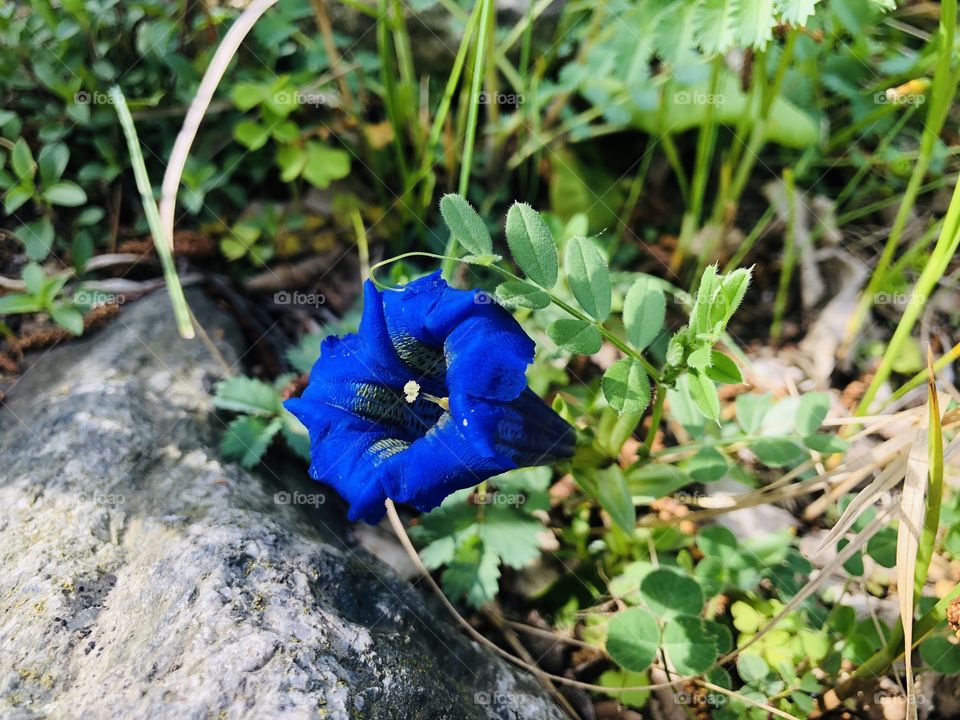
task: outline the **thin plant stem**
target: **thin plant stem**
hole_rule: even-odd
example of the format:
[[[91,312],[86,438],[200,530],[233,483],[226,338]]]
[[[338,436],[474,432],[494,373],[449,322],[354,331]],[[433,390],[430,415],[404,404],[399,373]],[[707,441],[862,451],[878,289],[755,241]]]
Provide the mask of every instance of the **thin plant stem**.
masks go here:
[[[934,288],[946,271],[950,261],[960,245],[960,183],[957,183],[940,235],[929,260],[916,283],[909,303],[888,345],[876,372],[856,411],[857,416],[867,414],[874,399],[881,386],[885,383],[891,374],[894,362],[911,336],[913,328]]]
[[[168,239],[165,235],[159,212],[147,172],[135,126],[122,92],[118,86],[112,86],[109,93],[127,142],[132,167],[144,210],[156,251],[161,263],[165,282],[170,298],[179,333],[183,338],[192,339],[195,335],[189,308],[182,289],[173,259],[172,236]]]
[[[461,163],[458,190],[460,196],[467,197],[467,194],[472,166],[479,108],[479,97],[487,45],[487,35],[489,31],[489,18],[494,0],[481,0],[481,9],[476,44],[476,57],[472,70],[471,84],[464,151]],[[456,263],[446,258],[441,265],[443,277],[449,277]],[[448,257],[453,256],[456,240],[452,235],[447,244],[444,255]]]
[[[645,455],[649,456],[651,452],[661,420],[666,396],[666,388],[661,385],[657,385],[655,392],[656,396],[651,417],[651,423],[644,440],[644,445]]]
[[[771,335],[774,340],[779,340],[782,327],[782,320],[787,302],[791,280],[796,261],[797,201],[794,174],[792,168],[785,168],[783,175],[783,180],[786,188],[787,198],[787,216],[783,262],[780,275],[777,294],[775,298],[771,331]]]
[[[938,50],[940,54],[934,72],[930,102],[920,143],[920,151],[886,243],[875,265],[870,279],[853,314],[847,324],[842,351],[849,347],[862,325],[873,304],[874,297],[886,279],[888,268],[892,260],[918,196],[933,155],[937,139],[942,129],[955,94],[960,73],[951,68],[957,21],[957,0],[944,0],[940,6],[940,28]]]

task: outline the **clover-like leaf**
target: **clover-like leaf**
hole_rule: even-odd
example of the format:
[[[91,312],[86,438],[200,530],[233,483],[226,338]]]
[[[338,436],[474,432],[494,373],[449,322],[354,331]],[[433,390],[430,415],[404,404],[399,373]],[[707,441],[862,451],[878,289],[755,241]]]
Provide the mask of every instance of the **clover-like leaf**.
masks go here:
[[[698,615],[703,609],[704,600],[702,591],[696,580],[673,570],[661,568],[648,574],[641,584],[640,589],[643,600],[654,615],[662,618],[680,615]]]
[[[568,283],[578,303],[588,314],[600,321],[605,320],[611,311],[611,287],[609,271],[605,258],[593,241],[582,237],[574,237],[567,242],[564,259]]]
[[[550,303],[549,295],[539,287],[522,281],[510,280],[499,285],[496,290],[496,295],[498,302],[506,307],[513,308],[522,307],[532,309],[541,309],[547,307]]]
[[[596,327],[591,323],[577,319],[560,319],[552,323],[547,329],[547,334],[553,342],[562,348],[571,352],[584,355],[590,355],[599,351],[602,345],[602,337]]]
[[[621,667],[627,670],[639,672],[649,667],[655,657],[660,640],[660,630],[655,619],[648,611],[641,608],[631,608],[618,613],[611,618],[607,627],[606,649],[611,658]]]
[[[558,255],[556,243],[548,226],[541,216],[530,206],[524,203],[514,203],[508,211],[506,225],[506,237],[511,253],[521,270],[534,282],[549,290],[556,284],[558,274]]]
[[[625,297],[623,309],[623,319],[629,342],[639,350],[646,348],[657,336],[662,328],[665,316],[666,303],[663,291],[653,278],[642,275],[631,287]]]
[[[611,407],[619,413],[642,414],[649,404],[651,396],[650,381],[646,371],[638,361],[632,358],[625,358],[612,365],[605,373],[602,380],[602,387],[603,393]]]
[[[704,619],[690,615],[678,615],[667,621],[663,631],[662,646],[679,674],[688,675],[701,673],[708,669],[716,659],[718,654],[718,637]]]
[[[447,194],[440,199],[440,211],[445,223],[459,244],[463,246],[469,253],[479,256],[492,254],[493,248],[491,236],[484,222],[466,199],[456,194]]]

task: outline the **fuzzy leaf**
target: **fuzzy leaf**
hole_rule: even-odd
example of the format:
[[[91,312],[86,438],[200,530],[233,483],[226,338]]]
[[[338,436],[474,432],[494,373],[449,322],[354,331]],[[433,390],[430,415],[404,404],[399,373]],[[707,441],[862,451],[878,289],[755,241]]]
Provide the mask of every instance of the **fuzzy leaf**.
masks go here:
[[[493,249],[492,240],[486,225],[467,200],[459,195],[453,194],[447,194],[440,199],[440,211],[445,223],[457,241],[470,253],[478,256],[491,254]]]
[[[279,414],[282,409],[280,395],[272,386],[259,380],[244,376],[235,376],[222,381],[217,385],[213,403],[217,408],[267,417]]]
[[[664,293],[656,281],[647,276],[642,276],[633,283],[624,300],[623,319],[629,341],[637,350],[643,350],[655,339],[660,332],[664,323],[666,305]]]
[[[639,362],[631,358],[626,358],[617,362],[606,371],[602,380],[602,387],[603,393],[611,407],[620,414],[626,413],[639,415],[643,413],[650,401],[651,393],[649,378],[646,371]]]
[[[524,203],[514,203],[508,211],[506,226],[506,238],[512,255],[520,268],[531,280],[545,288],[550,289],[556,284],[558,273],[558,254],[556,244],[548,226],[539,214],[530,206]]]
[[[221,450],[226,457],[237,459],[244,468],[250,468],[258,463],[266,451],[275,434],[280,430],[281,420],[277,418],[269,422],[262,418],[246,415],[232,420],[221,442]]]
[[[562,348],[571,352],[584,355],[590,355],[599,351],[602,345],[602,338],[597,328],[591,323],[577,319],[560,319],[552,323],[547,329],[547,334],[553,342]]]
[[[610,314],[611,304],[611,286],[608,266],[604,257],[595,243],[588,239],[580,237],[573,237],[567,243],[565,254],[565,269],[569,286],[581,307],[590,315],[601,322]]]
[[[550,298],[545,291],[531,284],[521,281],[512,280],[503,283],[496,288],[496,296],[499,303],[507,308],[516,308],[520,307],[532,309],[541,309],[547,307],[550,303]]]

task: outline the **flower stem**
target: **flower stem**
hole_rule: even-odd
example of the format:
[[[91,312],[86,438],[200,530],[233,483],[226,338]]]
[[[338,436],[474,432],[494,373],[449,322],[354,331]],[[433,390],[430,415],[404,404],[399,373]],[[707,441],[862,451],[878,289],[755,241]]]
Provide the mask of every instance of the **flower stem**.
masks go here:
[[[488,19],[493,0],[481,0],[482,6],[478,29],[475,61],[472,68],[470,103],[468,113],[463,158],[461,163],[458,187],[458,191],[461,196],[466,197],[471,173],[480,99],[480,89],[483,76],[488,39],[489,27]],[[443,276],[449,277],[457,261],[445,259],[442,265]],[[452,234],[445,250],[445,255],[452,256],[456,241]]]
[[[645,454],[649,457],[661,420],[666,396],[666,387],[659,384],[655,387],[656,396],[651,416],[651,423],[646,435],[644,442]]]

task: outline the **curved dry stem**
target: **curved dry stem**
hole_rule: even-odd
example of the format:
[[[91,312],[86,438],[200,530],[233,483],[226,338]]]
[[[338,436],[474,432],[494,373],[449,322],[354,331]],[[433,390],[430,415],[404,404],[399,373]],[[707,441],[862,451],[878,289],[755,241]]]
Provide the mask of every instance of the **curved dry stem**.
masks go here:
[[[177,191],[192,144],[216,90],[237,50],[256,22],[277,0],[253,0],[232,25],[217,49],[185,116],[183,125],[176,139],[162,183],[159,211],[163,233],[168,244],[173,250],[173,232]]]

